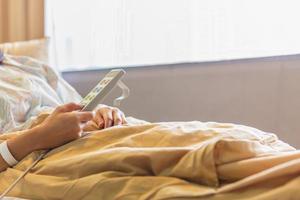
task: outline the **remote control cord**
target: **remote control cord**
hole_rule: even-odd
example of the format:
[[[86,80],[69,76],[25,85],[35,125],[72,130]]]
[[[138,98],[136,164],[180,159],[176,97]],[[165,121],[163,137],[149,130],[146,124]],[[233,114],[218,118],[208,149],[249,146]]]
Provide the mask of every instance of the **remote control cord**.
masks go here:
[[[48,150],[43,152],[39,155],[39,156],[25,171],[11,184],[9,188],[8,188],[1,194],[0,199],[1,200],[12,190],[23,177],[27,174],[28,174],[28,173],[39,161],[43,159],[43,157],[50,151]]]
[[[44,156],[52,149],[47,150],[43,151],[35,161],[20,175],[9,187],[10,188],[8,188],[1,194],[0,199],[1,200],[11,191],[24,176],[26,176],[31,169],[40,161],[44,158]],[[83,132],[81,139],[82,138],[86,137],[91,134],[90,133],[90,132]]]

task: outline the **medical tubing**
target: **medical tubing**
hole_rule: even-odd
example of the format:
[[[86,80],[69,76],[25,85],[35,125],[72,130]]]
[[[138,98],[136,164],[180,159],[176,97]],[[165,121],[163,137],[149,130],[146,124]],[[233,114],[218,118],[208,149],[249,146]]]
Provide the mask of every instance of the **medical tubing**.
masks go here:
[[[28,174],[31,169],[41,160],[42,160],[45,155],[50,151],[48,149],[47,151],[43,151],[33,163],[18,177],[5,191],[1,194],[0,199],[1,200],[15,187],[22,178],[26,176],[26,174]]]
[[[115,99],[114,98],[113,105],[113,106],[117,107],[120,106],[122,100],[126,99],[129,95],[130,94],[130,90],[120,79],[117,84],[118,87],[122,89],[122,95],[119,97]]]
[[[18,177],[5,191],[1,194],[0,199],[1,200],[18,184],[21,179],[22,181],[22,178],[26,176],[33,167],[40,161],[44,158],[44,156],[52,149],[47,150],[43,151],[33,163]],[[91,132],[84,132],[81,138],[83,138],[91,134],[89,133]]]

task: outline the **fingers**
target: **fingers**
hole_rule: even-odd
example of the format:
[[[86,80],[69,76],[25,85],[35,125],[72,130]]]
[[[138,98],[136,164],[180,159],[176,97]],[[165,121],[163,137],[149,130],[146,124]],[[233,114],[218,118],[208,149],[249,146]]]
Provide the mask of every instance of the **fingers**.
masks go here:
[[[96,113],[94,120],[97,125],[99,129],[103,129],[104,127],[104,120],[101,113],[100,112],[100,111]]]
[[[113,109],[112,113],[113,111],[114,126],[117,125],[122,125],[124,123],[124,119],[125,117],[123,113],[124,112],[122,112],[118,109]]]
[[[107,128],[112,126],[113,124],[113,119],[112,110],[108,109],[102,109],[100,112],[102,115],[104,122],[104,128]]]
[[[112,126],[113,124],[113,118],[112,111],[111,107],[101,104],[99,104],[97,108],[96,115],[95,119],[94,119],[98,125],[99,128],[107,128]]]
[[[81,123],[84,123],[89,121],[93,119],[94,115],[93,112],[78,112],[77,115],[78,118]]]
[[[123,112],[117,108],[99,104],[97,108],[96,115],[94,119],[99,128],[106,128],[117,125],[121,125],[125,123],[126,123],[126,121],[125,116]]]
[[[121,116],[122,118],[122,124],[127,124],[127,121],[125,116],[123,112]]]
[[[82,107],[81,105],[74,103],[69,103],[61,106],[59,106],[55,109],[54,113],[58,113],[71,112],[76,110],[80,110]]]
[[[118,116],[121,122],[121,124],[126,124],[127,122],[125,115],[122,111],[117,108],[117,110]]]
[[[94,120],[100,129],[118,125],[121,125],[127,123],[126,120],[124,113],[117,108],[104,105],[100,104],[98,107]],[[74,103],[70,103],[60,106],[55,109],[54,114],[69,112],[70,112],[82,109],[82,106],[78,104]],[[79,112],[75,115],[77,115],[78,119],[81,123],[85,123],[93,119],[93,113],[89,112]]]

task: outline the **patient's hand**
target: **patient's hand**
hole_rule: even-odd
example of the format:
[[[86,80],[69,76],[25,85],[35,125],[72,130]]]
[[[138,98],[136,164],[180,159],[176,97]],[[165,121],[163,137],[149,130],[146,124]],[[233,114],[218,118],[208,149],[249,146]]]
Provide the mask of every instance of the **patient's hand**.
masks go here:
[[[98,129],[102,129],[117,125],[121,125],[126,123],[126,121],[124,113],[119,109],[115,107],[111,107],[106,105],[100,104],[99,104],[95,110],[95,115],[93,119],[93,122],[97,124],[98,128]]]
[[[119,125],[126,124],[127,122],[125,118],[125,116],[123,112],[117,108],[108,106],[107,105],[99,104],[95,110],[94,111],[95,114],[92,120],[86,123],[87,124],[83,127],[83,131],[93,131],[110,127],[115,125]],[[50,113],[42,113],[37,117],[36,121],[32,124],[30,128],[37,126],[42,123],[49,117]],[[77,105],[80,111],[81,107]]]
[[[38,145],[37,149],[47,149],[57,147],[62,145],[66,143],[79,138],[82,136],[83,128],[88,121],[92,120],[93,116],[93,112],[83,112],[79,110],[83,107],[74,103],[70,103],[58,107],[40,124],[34,127],[32,130],[35,130],[35,134],[33,134],[33,138]]]
[[[33,127],[20,132],[14,137],[12,137],[7,140],[7,144],[10,151],[15,158],[20,161],[27,155],[34,151],[44,149],[49,149],[57,147],[81,137],[83,132],[83,128],[85,124],[89,121],[93,119],[93,112],[81,112],[82,106],[74,103],[70,103],[58,107],[49,115],[45,115],[41,121]],[[0,171],[4,170],[9,166],[0,155]]]

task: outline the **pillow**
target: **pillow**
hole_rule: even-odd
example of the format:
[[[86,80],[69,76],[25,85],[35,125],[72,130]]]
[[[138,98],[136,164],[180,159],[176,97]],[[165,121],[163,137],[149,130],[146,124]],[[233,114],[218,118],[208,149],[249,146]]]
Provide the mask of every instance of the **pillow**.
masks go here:
[[[7,43],[0,44],[0,51],[7,54],[18,56],[28,56],[49,64],[50,60],[49,56],[50,52],[49,47],[50,49],[50,42],[49,38],[41,38],[43,39],[38,39],[26,41],[22,41]]]

